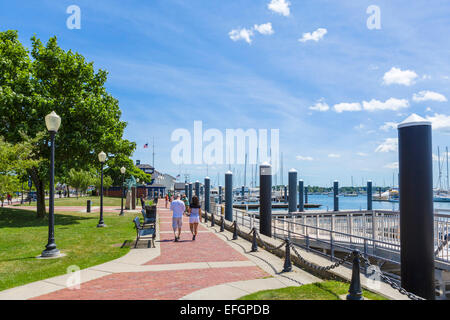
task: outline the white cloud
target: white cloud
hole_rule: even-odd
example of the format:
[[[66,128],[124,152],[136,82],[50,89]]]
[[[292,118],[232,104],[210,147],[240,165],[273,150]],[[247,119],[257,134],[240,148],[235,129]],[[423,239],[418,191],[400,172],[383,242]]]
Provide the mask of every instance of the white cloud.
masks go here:
[[[334,106],[334,110],[339,113],[341,113],[345,111],[349,111],[351,112],[356,111],[360,111],[362,110],[361,105],[360,103],[340,103],[335,105]]]
[[[394,162],[392,163],[387,164],[383,167],[385,168],[392,169],[397,169],[399,168],[399,164],[398,162]]]
[[[439,114],[435,113],[434,116],[426,116],[426,118],[427,120],[432,122],[432,126],[433,130],[442,130],[440,129],[446,130],[444,131],[450,130],[450,116],[445,115],[443,114]]]
[[[274,31],[272,27],[272,25],[270,22],[268,23],[257,25],[255,23],[254,28],[254,30],[258,31],[261,34],[266,35],[270,35],[274,33]]]
[[[290,2],[285,0],[271,0],[271,1],[268,5],[269,10],[273,11],[280,14],[284,16],[289,16],[290,14],[290,10],[289,5],[290,7]]]
[[[375,152],[384,152],[382,153],[393,151],[397,151],[398,145],[398,139],[396,138],[386,138],[384,142],[379,145],[375,150]]]
[[[367,153],[359,152],[358,151],[357,155],[363,157],[365,157],[369,155]]]
[[[442,161],[446,161],[445,160],[447,156],[445,151],[440,153],[440,160],[442,164]],[[432,154],[432,157],[433,161],[439,161],[439,158],[437,154]],[[448,156],[450,159],[450,152],[448,152]]]
[[[305,42],[310,40],[315,41],[317,42],[323,38],[326,33],[327,35],[327,29],[323,28],[318,28],[317,30],[311,33],[303,33],[303,35],[301,39],[298,40],[301,42]]]
[[[354,129],[359,130],[361,130],[365,128],[365,125],[361,123],[361,124],[358,125],[354,127]]]
[[[230,32],[229,33],[230,39],[234,41],[243,40],[250,44],[252,40],[251,39],[252,35],[253,37],[253,31],[250,29],[243,28],[241,29],[234,29]]]
[[[443,95],[439,93],[431,91],[421,91],[418,93],[413,95],[413,99],[415,102],[430,101],[447,102],[447,98]]]
[[[307,161],[313,161],[314,159],[312,157],[308,156],[303,156],[300,155],[296,156],[297,161],[298,160]]]
[[[397,129],[398,123],[394,122],[385,122],[381,127],[380,125],[380,130],[386,131],[386,132],[390,130],[391,129]]]
[[[383,84],[387,85],[396,84],[408,86],[414,84],[414,81],[418,76],[415,72],[411,70],[407,70],[403,71],[401,69],[393,67],[391,70],[385,73],[383,79]]]
[[[329,110],[331,108],[326,103],[322,101],[318,101],[315,105],[309,107],[310,111],[311,110],[323,112],[325,112]]]
[[[386,110],[390,110],[397,111],[400,109],[409,107],[409,102],[405,99],[401,99],[391,98],[383,102],[373,99],[369,102],[363,101],[363,108],[368,111]]]
[[[332,158],[339,158],[342,156],[339,154],[334,154],[332,153],[327,155],[329,156],[327,157]]]

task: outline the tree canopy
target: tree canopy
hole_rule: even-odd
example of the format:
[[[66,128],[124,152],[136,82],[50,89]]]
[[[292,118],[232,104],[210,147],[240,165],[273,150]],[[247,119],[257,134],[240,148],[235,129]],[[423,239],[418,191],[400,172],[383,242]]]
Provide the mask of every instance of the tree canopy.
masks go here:
[[[113,170],[118,171],[120,167],[115,168],[116,163],[123,162],[128,171],[135,171],[135,167],[129,158],[135,149],[135,143],[123,138],[126,122],[122,121],[118,100],[108,93],[105,87],[107,72],[101,69],[95,70],[93,62],[87,62],[81,54],[60,48],[55,37],[50,38],[45,45],[34,35],[31,39],[31,52],[21,44],[16,31],[0,32],[0,134],[6,141],[14,144],[23,142],[25,137],[35,137],[41,133],[42,139],[33,144],[30,160],[38,161],[28,171],[37,189],[37,212],[39,217],[45,215],[44,194],[44,187],[49,175],[49,135],[45,126],[45,116],[54,110],[61,118],[61,125],[56,136],[55,172],[57,177],[63,178],[72,168],[87,170],[99,167],[97,155],[101,150],[109,156],[106,165]]]

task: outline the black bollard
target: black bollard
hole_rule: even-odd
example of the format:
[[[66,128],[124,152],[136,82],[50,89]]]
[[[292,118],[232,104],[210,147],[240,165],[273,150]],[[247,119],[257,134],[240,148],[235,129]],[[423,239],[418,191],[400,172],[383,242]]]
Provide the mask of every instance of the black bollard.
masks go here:
[[[86,212],[89,213],[91,212],[91,200],[87,200],[87,207]]]
[[[304,189],[305,199],[304,203],[307,204],[308,204],[308,188],[307,185]]]
[[[367,184],[367,210],[370,211],[372,210],[372,193],[373,195],[372,186],[372,181],[368,181]]]
[[[193,190],[193,184],[191,183],[189,183],[188,190],[188,196],[189,204],[193,203],[192,202]]]
[[[225,173],[225,219],[232,222],[233,218],[232,205],[233,200],[232,193],[233,184],[232,179],[233,179],[233,175],[231,171],[229,171]]]
[[[297,171],[293,168],[289,171],[288,176],[289,193],[288,202],[288,208],[289,213],[296,212],[297,210],[297,194],[296,190],[297,176]]]
[[[338,181],[335,180],[333,184],[333,190],[334,206],[334,210],[335,212],[339,211],[339,197],[338,192],[339,194],[339,188]]]
[[[354,250],[352,256],[353,254],[353,258],[352,275],[351,282],[347,297],[347,300],[363,300],[361,285],[360,276],[360,254],[359,250]]]
[[[269,237],[273,236],[272,235],[272,201],[271,203],[272,195],[272,170],[271,165],[266,162],[260,165],[260,200],[259,198],[260,205],[259,209],[260,217],[260,233]]]
[[[221,204],[222,204],[222,186],[219,185],[218,188],[218,198],[219,196],[218,203]]]
[[[237,221],[234,221],[233,226],[233,235],[232,240],[236,240],[238,239],[237,230]]]
[[[297,209],[301,212],[305,211],[304,210],[304,184],[303,180],[300,180],[299,183],[299,209]]]
[[[258,250],[257,239],[257,230],[255,226],[253,229],[253,234],[252,243],[251,252],[256,252]]]
[[[214,227],[215,225],[214,210],[211,214],[211,227]]]
[[[289,238],[287,238],[285,239],[286,245],[285,254],[285,258],[283,272],[291,272],[292,270],[291,256],[290,251],[290,247],[291,243]]]
[[[200,182],[197,180],[194,185],[194,191],[196,196],[200,199]]]
[[[222,214],[221,219],[220,232],[224,232],[225,226],[224,217]]]
[[[401,284],[404,289],[426,299],[435,300],[435,289],[434,240],[433,186],[432,134],[431,123],[414,114],[398,125],[399,175],[400,238],[401,246],[400,252],[401,262]]]

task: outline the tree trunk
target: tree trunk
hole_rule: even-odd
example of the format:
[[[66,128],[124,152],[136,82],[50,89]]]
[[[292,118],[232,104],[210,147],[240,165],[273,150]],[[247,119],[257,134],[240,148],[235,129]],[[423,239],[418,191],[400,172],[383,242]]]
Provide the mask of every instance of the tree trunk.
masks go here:
[[[67,191],[67,197],[70,197],[70,191],[69,193],[70,189],[68,185],[66,185]]]
[[[36,189],[37,203],[37,210],[36,210],[38,218],[42,218],[46,216],[45,198],[45,194],[44,185],[38,173],[37,168],[32,168],[29,172]]]

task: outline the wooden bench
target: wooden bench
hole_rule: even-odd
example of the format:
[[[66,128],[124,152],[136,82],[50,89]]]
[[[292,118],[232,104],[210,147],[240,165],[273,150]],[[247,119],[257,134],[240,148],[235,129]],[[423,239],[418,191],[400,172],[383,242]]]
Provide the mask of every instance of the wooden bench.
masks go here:
[[[150,228],[146,228],[142,225],[141,225],[139,217],[135,217],[133,221],[134,222],[137,233],[136,243],[135,244],[135,249],[137,246],[138,242],[142,236],[147,236],[151,235],[152,237],[152,243],[153,247],[155,247],[154,240],[155,242],[156,232],[155,228],[154,226]]]

